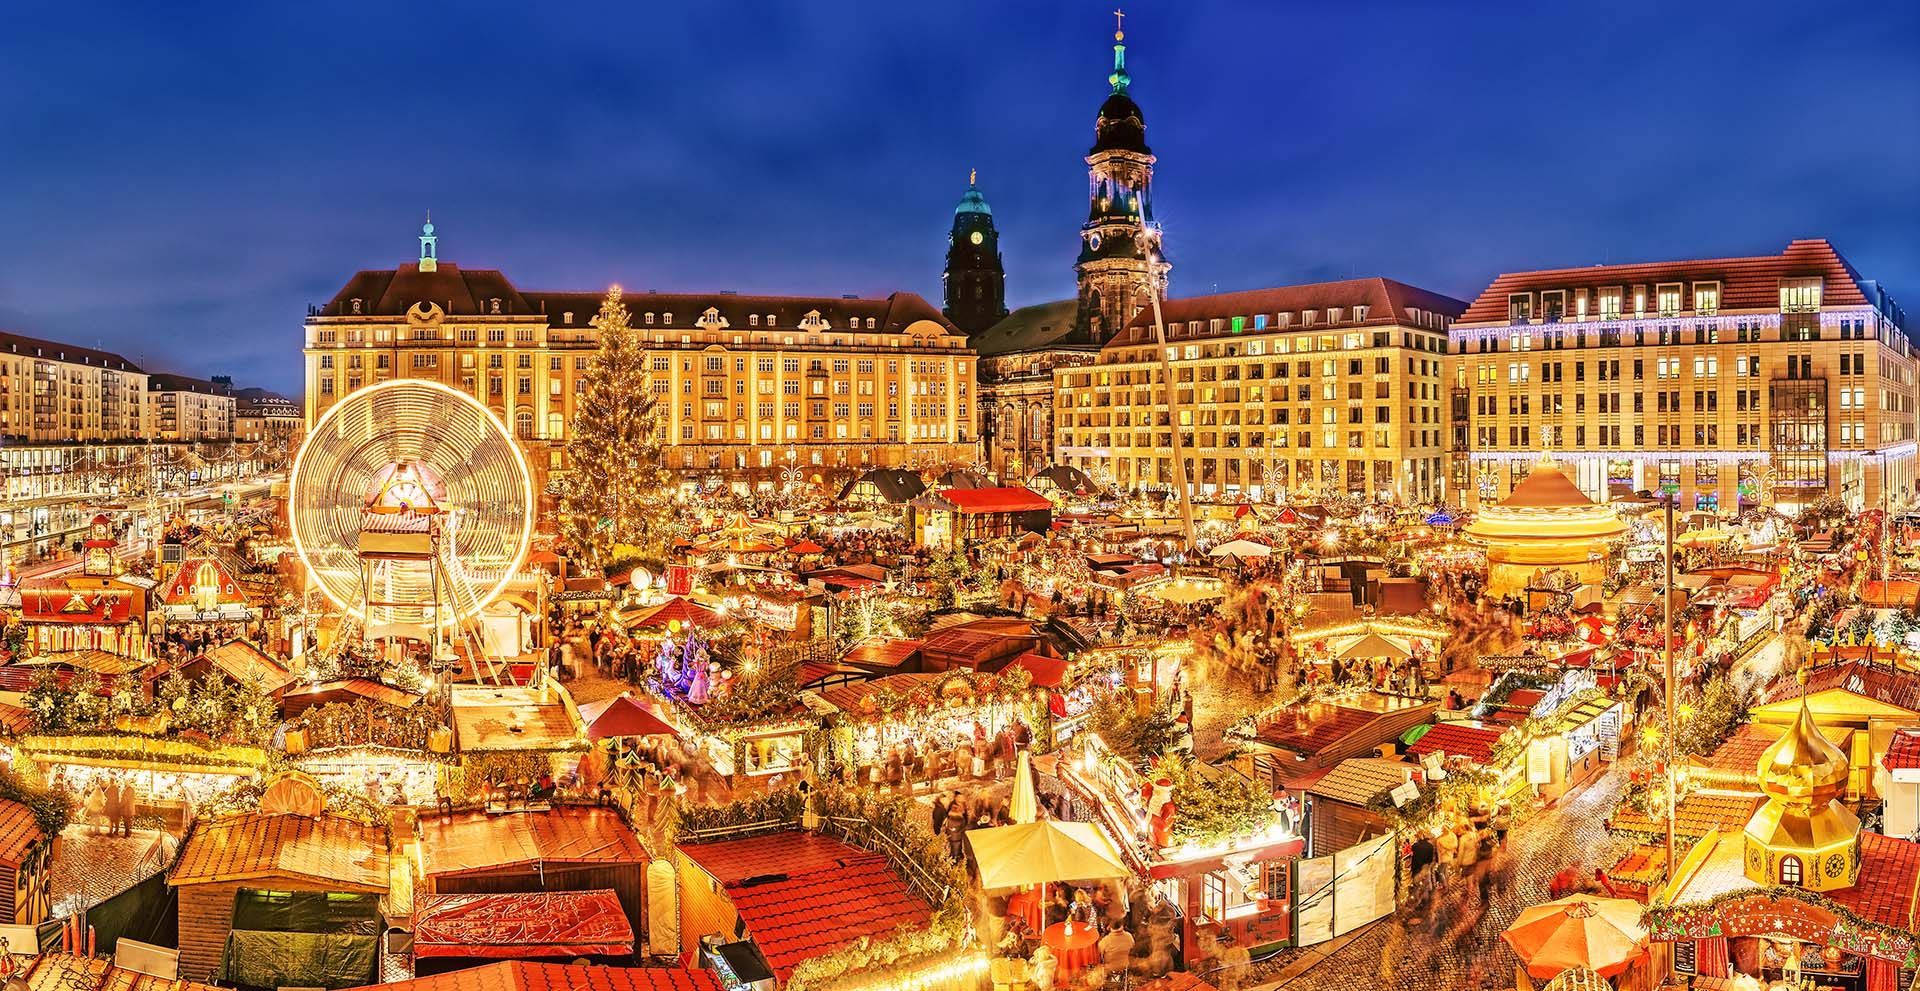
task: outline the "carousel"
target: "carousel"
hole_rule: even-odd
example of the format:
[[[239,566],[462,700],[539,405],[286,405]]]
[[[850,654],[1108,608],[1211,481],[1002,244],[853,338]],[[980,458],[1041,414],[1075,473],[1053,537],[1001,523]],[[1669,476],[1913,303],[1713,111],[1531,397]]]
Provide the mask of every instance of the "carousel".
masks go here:
[[[1604,562],[1608,544],[1626,535],[1629,529],[1610,508],[1591,501],[1548,455],[1535,463],[1527,477],[1497,506],[1483,508],[1463,532],[1467,539],[1486,548],[1489,567],[1488,594],[1494,597],[1523,594],[1532,583],[1533,575],[1544,569],[1564,569],[1582,584],[1598,584],[1604,577]]]

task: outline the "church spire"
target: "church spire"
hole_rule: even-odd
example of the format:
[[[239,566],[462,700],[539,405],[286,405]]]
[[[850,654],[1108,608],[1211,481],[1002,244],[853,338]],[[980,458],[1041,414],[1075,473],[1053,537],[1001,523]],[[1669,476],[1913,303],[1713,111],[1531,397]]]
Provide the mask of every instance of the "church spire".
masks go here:
[[[1130,77],[1126,70],[1124,62],[1125,54],[1123,23],[1124,13],[1117,9],[1113,12],[1116,19],[1116,30],[1114,34],[1114,69],[1108,78],[1114,94],[1125,94],[1130,83]]]
[[[418,268],[422,272],[437,272],[437,238],[434,225],[431,220],[431,214],[428,210],[420,235],[420,252]]]

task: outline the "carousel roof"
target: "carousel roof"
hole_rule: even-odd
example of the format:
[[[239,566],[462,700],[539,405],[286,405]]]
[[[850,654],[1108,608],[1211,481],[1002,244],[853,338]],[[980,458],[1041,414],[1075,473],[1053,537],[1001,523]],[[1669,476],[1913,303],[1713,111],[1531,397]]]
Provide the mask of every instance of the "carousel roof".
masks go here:
[[[1553,460],[1544,457],[1498,506],[1484,508],[1464,532],[1469,538],[1483,542],[1575,542],[1614,539],[1625,535],[1629,528],[1609,509],[1589,499]]]
[[[675,596],[656,607],[626,622],[626,627],[634,629],[665,628],[669,623],[677,620],[684,626],[708,628],[720,626],[724,621],[717,612],[692,602],[684,597]]]

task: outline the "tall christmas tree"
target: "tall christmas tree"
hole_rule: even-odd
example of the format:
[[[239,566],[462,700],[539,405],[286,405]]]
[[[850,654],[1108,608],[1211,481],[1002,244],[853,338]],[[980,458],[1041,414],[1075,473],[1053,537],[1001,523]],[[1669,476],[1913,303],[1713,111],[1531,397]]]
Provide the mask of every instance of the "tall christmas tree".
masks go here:
[[[629,325],[629,316],[617,285],[610,288],[592,325],[599,331],[600,346],[579,387],[579,401],[567,443],[567,471],[560,481],[557,519],[562,537],[596,567],[606,569],[622,562],[660,564],[665,560],[673,516],[667,473],[662,469],[660,409],[648,375],[646,351]]]

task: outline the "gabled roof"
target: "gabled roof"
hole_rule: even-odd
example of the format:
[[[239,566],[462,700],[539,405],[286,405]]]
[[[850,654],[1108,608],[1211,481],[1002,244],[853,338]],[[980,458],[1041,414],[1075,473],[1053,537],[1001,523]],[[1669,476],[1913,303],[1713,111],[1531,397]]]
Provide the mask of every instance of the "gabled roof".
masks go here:
[[[1889,770],[1905,770],[1920,769],[1920,728],[1907,727],[1896,731],[1881,761],[1883,767]]]
[[[422,870],[429,877],[476,873],[540,864],[646,864],[650,858],[633,830],[616,810],[601,807],[555,806],[551,810],[492,816],[482,811],[457,814],[451,817],[433,816],[420,819]]]
[[[1274,319],[1259,333],[1336,332],[1353,329],[1398,326],[1421,326],[1408,311],[1415,309],[1456,317],[1468,307],[1465,302],[1387,278],[1375,277],[1215,294],[1165,300],[1161,309],[1169,340],[1222,339],[1254,333],[1253,316],[1314,311],[1316,322],[1309,327],[1296,318],[1287,328],[1280,328]],[[1144,307],[1106,347],[1132,347],[1156,342],[1153,309]],[[1175,325],[1197,320],[1203,322],[1199,336],[1176,334]],[[1335,323],[1326,322],[1327,310],[1341,308],[1345,319]],[[1249,318],[1238,335],[1232,332],[1231,320],[1235,317]],[[1353,319],[1356,305],[1367,307],[1366,320]],[[1216,317],[1226,322],[1218,332],[1212,331],[1207,323]]]
[[[1462,324],[1508,324],[1508,295],[1545,290],[1568,290],[1568,313],[1572,312],[1572,290],[1645,285],[1650,295],[1659,283],[1681,283],[1689,304],[1694,282],[1720,282],[1720,310],[1779,310],[1779,282],[1786,278],[1820,276],[1823,280],[1822,307],[1865,306],[1871,297],[1862,287],[1860,276],[1826,239],[1793,240],[1780,254],[1756,256],[1590,266],[1500,274],[1468,307],[1458,322]]]
[[[1402,761],[1377,758],[1350,758],[1339,763],[1306,790],[1309,794],[1361,806],[1367,805],[1382,794],[1410,780],[1417,768]]]
[[[591,965],[542,963],[514,960],[431,976],[363,987],[351,991],[720,991],[717,980],[711,971],[663,967],[618,967]]]
[[[330,891],[384,893],[388,890],[388,836],[384,828],[330,815],[312,819],[292,814],[247,813],[199,825],[189,834],[167,883],[177,886],[270,878],[296,878]]]
[[[924,925],[930,917],[929,907],[908,888],[882,856],[817,835],[801,833],[781,833],[744,839],[680,847],[682,852],[723,885],[738,914],[784,984],[799,962],[831,952],[862,938],[880,936],[902,925]]]
[[[248,640],[235,638],[205,650],[200,656],[237,682],[244,684],[251,679],[258,679],[263,690],[270,692],[275,691],[293,682],[294,678],[290,671],[258,646]]]
[[[1920,888],[1920,844],[1863,830],[1859,835],[1860,881],[1855,887],[1824,892],[1825,896],[1866,920],[1911,934],[1920,929],[1915,892]]]

